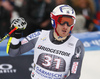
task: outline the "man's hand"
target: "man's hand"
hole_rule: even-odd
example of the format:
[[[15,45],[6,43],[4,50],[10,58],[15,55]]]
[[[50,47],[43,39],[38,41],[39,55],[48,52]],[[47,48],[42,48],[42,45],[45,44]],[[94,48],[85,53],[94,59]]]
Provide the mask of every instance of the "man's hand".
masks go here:
[[[27,23],[24,18],[17,18],[19,19],[14,19],[11,24],[11,28],[18,27],[18,30],[24,30],[26,28],[27,24]]]

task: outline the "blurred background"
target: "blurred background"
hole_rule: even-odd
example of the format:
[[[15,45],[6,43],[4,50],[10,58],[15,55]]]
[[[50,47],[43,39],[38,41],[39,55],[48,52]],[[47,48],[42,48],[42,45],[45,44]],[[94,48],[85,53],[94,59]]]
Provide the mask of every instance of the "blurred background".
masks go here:
[[[47,30],[53,29],[50,21],[50,13],[54,8],[56,6],[62,4],[67,4],[73,7],[76,12],[76,23],[72,32],[72,34],[78,38],[83,42],[85,49],[85,54],[83,62],[81,74],[82,74],[80,79],[96,79],[94,78],[100,79],[100,63],[98,62],[100,59],[100,0],[0,0],[0,39],[4,37],[10,30],[10,25],[12,20],[16,18],[21,17],[25,18],[28,24],[26,29],[24,30],[23,34],[23,38],[30,34],[31,33],[42,30],[42,29]],[[34,50],[32,50],[18,57],[13,58],[8,56],[6,53],[6,46],[8,39],[8,38],[1,43],[0,44],[0,79],[30,79],[30,74],[32,69],[31,65],[32,63],[32,59],[34,54]]]

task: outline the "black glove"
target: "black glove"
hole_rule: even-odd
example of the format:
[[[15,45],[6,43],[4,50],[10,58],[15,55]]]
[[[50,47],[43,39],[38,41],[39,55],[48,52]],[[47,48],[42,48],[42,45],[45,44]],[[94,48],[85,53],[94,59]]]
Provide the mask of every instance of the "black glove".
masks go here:
[[[11,30],[15,28],[15,27],[19,28],[13,32],[10,36],[10,37],[21,38],[23,30],[26,28],[27,24],[27,22],[23,19],[25,18],[16,18],[18,19],[14,19],[11,23],[11,27],[10,28]]]

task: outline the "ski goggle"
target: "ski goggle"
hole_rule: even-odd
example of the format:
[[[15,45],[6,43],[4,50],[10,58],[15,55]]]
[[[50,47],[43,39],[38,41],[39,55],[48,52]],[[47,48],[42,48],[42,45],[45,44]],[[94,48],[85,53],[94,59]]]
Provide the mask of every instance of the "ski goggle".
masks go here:
[[[58,22],[60,25],[64,25],[66,22],[67,26],[71,27],[72,25],[73,27],[74,22],[74,18],[70,16],[59,16],[58,21]]]

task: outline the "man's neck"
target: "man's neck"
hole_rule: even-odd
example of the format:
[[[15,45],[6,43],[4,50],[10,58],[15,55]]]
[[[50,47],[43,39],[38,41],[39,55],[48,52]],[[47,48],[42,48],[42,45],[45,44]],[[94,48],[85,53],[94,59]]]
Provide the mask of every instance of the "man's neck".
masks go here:
[[[57,35],[55,31],[54,32],[53,34],[55,39],[59,41],[62,41],[66,39],[67,37],[68,36],[62,37]]]

